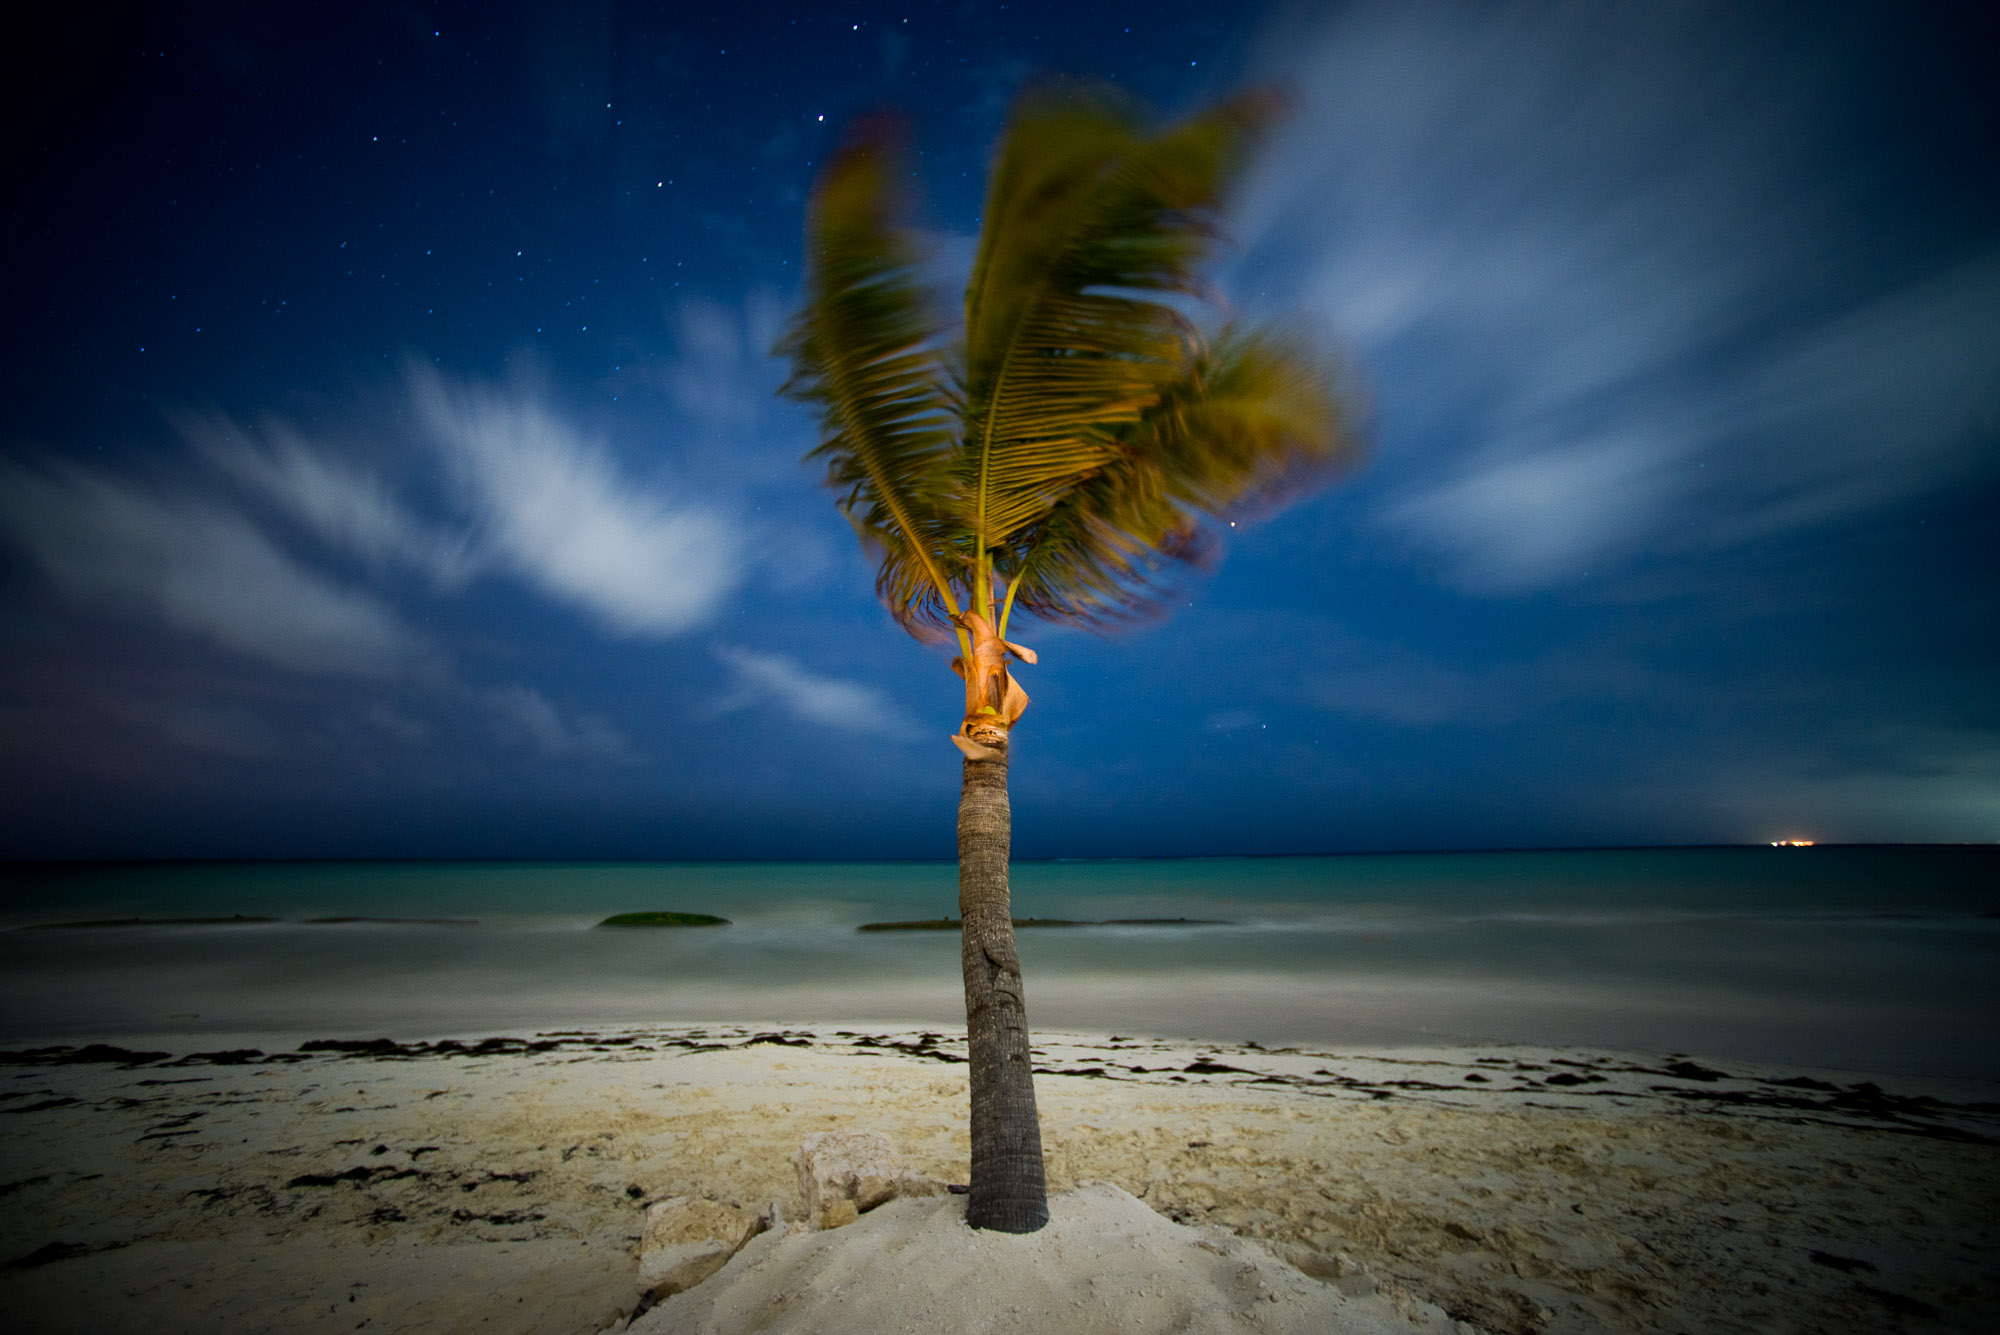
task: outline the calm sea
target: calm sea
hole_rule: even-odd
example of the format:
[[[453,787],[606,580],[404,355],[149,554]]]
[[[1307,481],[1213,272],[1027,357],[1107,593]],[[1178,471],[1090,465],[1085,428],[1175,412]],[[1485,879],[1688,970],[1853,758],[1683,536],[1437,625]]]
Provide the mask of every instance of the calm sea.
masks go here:
[[[1040,1028],[1331,1046],[1512,1041],[1601,1047],[1891,1073],[2000,1078],[2000,849],[1819,847],[1021,863],[1013,871],[1015,914],[1072,919],[1206,919],[1223,925],[1115,925],[1021,932],[1031,1023]],[[8,1044],[164,1036],[418,1037],[605,1025],[737,1021],[962,1024],[955,934],[857,932],[861,923],[955,915],[955,870],[948,864],[609,864],[261,863],[6,868],[0,911],[0,1035]],[[732,925],[704,930],[598,929],[604,916],[652,908],[720,914]],[[235,916],[279,921],[33,929],[35,923]],[[473,920],[315,923],[315,917]]]

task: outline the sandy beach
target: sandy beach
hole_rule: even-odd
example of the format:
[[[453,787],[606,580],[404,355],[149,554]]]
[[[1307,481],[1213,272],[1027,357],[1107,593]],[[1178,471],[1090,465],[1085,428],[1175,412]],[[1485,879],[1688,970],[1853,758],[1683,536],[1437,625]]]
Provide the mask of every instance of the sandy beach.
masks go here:
[[[0,1064],[0,1305],[12,1330],[592,1332],[625,1325],[642,1302],[639,1244],[647,1204],[686,1195],[802,1219],[793,1155],[805,1137],[826,1130],[878,1130],[917,1172],[962,1183],[966,1161],[963,1038],[941,1029],[707,1026],[388,1041],[231,1036],[233,1041],[19,1049]],[[2000,1092],[1988,1086],[1553,1048],[1266,1049],[1101,1035],[1045,1034],[1038,1037],[1038,1086],[1052,1192],[1130,1193],[1157,1218],[1260,1249],[1290,1278],[1440,1328],[1498,1332],[1983,1330],[1999,1296]],[[893,1227],[944,1227],[956,1197],[892,1203],[850,1225],[850,1252]],[[672,1331],[698,1289],[641,1316],[643,1330]],[[1170,1328],[1096,1323],[1079,1287],[1074,1331]]]

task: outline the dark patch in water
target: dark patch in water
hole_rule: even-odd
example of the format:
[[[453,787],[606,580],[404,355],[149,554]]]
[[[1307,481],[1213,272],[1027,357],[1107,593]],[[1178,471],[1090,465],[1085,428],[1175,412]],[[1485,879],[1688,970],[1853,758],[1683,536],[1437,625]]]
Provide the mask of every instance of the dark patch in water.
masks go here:
[[[1235,926],[1231,921],[1178,918],[1131,918],[1104,920],[1073,920],[1046,918],[1015,918],[1010,921],[1014,928],[1079,928],[1101,926],[1144,926],[1179,927]],[[943,932],[961,930],[961,921],[948,918],[864,923],[855,928],[860,932]]]
[[[714,915],[673,911],[642,911],[610,916],[596,925],[601,928],[680,928],[726,926],[731,925],[730,920]]]
[[[72,930],[128,927],[242,925],[271,924],[281,920],[273,917],[233,915],[226,917],[147,918],[103,919],[30,924],[17,929],[22,931],[45,930]]]
[[[425,917],[416,918],[353,916],[334,916],[301,920],[308,925],[335,925],[358,924],[383,925],[460,926],[477,926],[480,920],[463,918]]]

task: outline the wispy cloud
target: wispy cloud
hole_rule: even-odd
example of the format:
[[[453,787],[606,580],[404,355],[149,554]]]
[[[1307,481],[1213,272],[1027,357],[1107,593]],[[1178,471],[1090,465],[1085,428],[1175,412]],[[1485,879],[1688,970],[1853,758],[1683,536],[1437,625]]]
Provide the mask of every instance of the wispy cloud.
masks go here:
[[[742,581],[783,593],[848,577],[852,547],[843,531],[835,542],[823,521],[830,507],[811,483],[820,466],[800,463],[816,439],[812,413],[778,393],[789,371],[783,359],[772,355],[786,325],[787,310],[776,292],[759,285],[728,304],[700,297],[683,298],[666,313],[671,345],[653,367],[652,378],[669,403],[677,466],[687,483],[709,495],[729,498],[732,524],[742,539],[736,550]]]
[[[784,326],[784,311],[775,293],[756,288],[734,307],[699,298],[687,298],[670,315],[675,347],[661,374],[662,383],[675,407],[691,423],[738,438],[772,417],[774,393],[784,379],[784,368],[771,354]]]
[[[715,647],[715,656],[732,670],[735,690],[718,706],[725,711],[771,702],[801,721],[846,731],[906,739],[919,731],[880,691],[863,684],[813,673],[788,656],[724,645]]]
[[[643,758],[607,718],[524,687],[464,684],[453,648],[396,606],[413,593],[456,593],[476,579],[515,576],[547,598],[586,610],[617,634],[662,637],[701,625],[737,581],[736,545],[722,515],[627,479],[608,454],[530,392],[457,384],[420,371],[405,386],[424,429],[415,435],[363,417],[320,440],[275,417],[247,428],[217,413],[172,418],[190,453],[143,471],[0,459],[0,538],[24,554],[59,600],[88,614],[111,613],[288,673],[348,680],[287,684],[214,665],[232,684],[224,689],[96,690],[84,713],[191,747],[244,760],[324,747],[337,718],[360,755],[382,746],[429,747],[439,738],[503,742],[551,757],[628,763]],[[415,717],[376,697],[390,682],[414,688]],[[425,474],[458,483],[443,489],[419,485]]]
[[[1841,98],[1845,74],[1828,50],[1779,46],[1753,22],[1711,23],[1721,10],[1689,7],[1406,5],[1364,2],[1276,33],[1263,65],[1299,91],[1300,109],[1247,190],[1244,279],[1303,298],[1360,350],[1375,386],[1384,439],[1374,522],[1464,588],[1498,592],[1545,587],[1634,554],[1709,549],[1834,521],[1926,491],[1978,462],[1973,422],[2000,412],[2000,254],[1943,260],[1930,272],[1885,266],[1850,220],[1866,202],[1875,168],[1832,157],[1820,128]]]
[[[1204,719],[1206,728],[1223,732],[1273,725],[1296,709],[1400,729],[1464,729],[1511,725],[1533,715],[1658,696],[1664,685],[1657,672],[1644,665],[1648,643],[1639,637],[1616,637],[1609,643],[1547,645],[1470,661],[1461,653],[1359,632],[1332,616],[1267,608],[1254,611],[1207,611],[1183,630],[1188,649],[1205,661],[1234,661],[1241,664],[1213,684],[1254,698],[1219,698]],[[1257,646],[1253,658],[1243,658],[1245,645]],[[1191,702],[1206,704],[1198,690]]]
[[[456,589],[480,571],[483,563],[473,547],[471,531],[422,520],[401,501],[387,480],[325,446],[313,444],[286,422],[268,418],[253,432],[218,414],[206,416],[178,415],[172,420],[184,439],[212,467],[302,524],[321,539],[361,558],[377,571],[399,566],[426,574],[439,588]]]
[[[488,691],[482,696],[505,740],[532,748],[547,757],[629,763],[639,759],[630,742],[601,715],[586,712],[568,717],[539,692],[526,686],[514,685]]]
[[[719,514],[642,489],[621,472],[607,452],[529,394],[506,394],[484,386],[450,383],[425,367],[410,368],[410,390],[420,418],[452,457],[478,515],[483,541],[517,573],[554,598],[584,607],[620,635],[668,636],[704,622],[738,582],[738,554],[732,528]]]
[[[1717,502],[1722,514],[1705,535],[1715,544],[1759,538],[1785,529],[1835,520],[1930,490],[1945,480],[1994,461],[1994,433],[2000,425],[2000,251],[1895,290],[1783,339],[1711,404],[1692,428],[1717,447],[1705,456],[1712,487],[1696,500]],[[1724,492],[1746,501],[1729,507]]]
[[[1381,508],[1378,519],[1423,546],[1451,557],[1456,583],[1479,590],[1515,590],[1559,582],[1587,568],[1593,559],[1618,551],[1649,529],[1658,508],[1679,498],[1677,493],[1684,485],[1656,433],[1640,429],[1621,439],[1597,438],[1524,448],[1490,448],[1479,461],[1407,486]]]
[[[373,678],[389,677],[428,658],[432,648],[385,603],[365,592],[340,586],[284,554],[240,514],[216,502],[185,494],[150,492],[133,483],[62,465],[41,470],[0,462],[0,524],[28,552],[58,592],[78,603],[138,615],[285,669]]]

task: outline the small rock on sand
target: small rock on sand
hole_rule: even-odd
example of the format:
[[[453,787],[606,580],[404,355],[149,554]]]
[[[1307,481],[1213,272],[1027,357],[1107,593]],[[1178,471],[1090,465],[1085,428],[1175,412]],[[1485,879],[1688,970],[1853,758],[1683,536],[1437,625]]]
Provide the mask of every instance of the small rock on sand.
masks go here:
[[[708,1199],[676,1197],[648,1207],[641,1243],[641,1283],[653,1297],[664,1297],[689,1289],[717,1271],[763,1226],[762,1217],[736,1207]]]
[[[945,1193],[945,1183],[906,1170],[891,1142],[879,1132],[822,1132],[805,1138],[793,1159],[809,1228],[836,1228],[897,1196],[931,1196]]]

